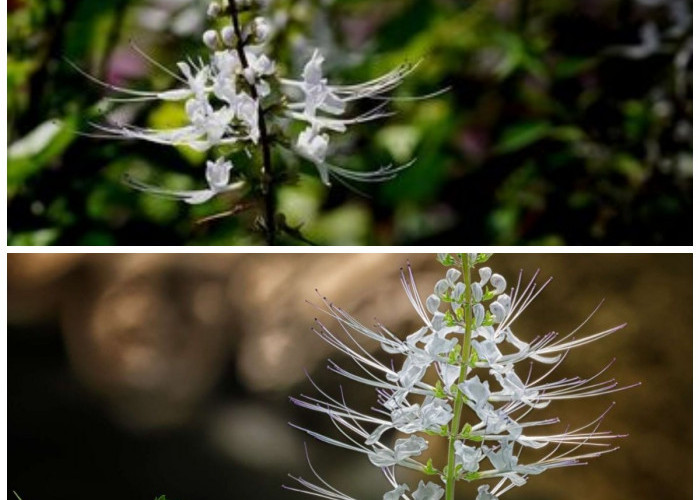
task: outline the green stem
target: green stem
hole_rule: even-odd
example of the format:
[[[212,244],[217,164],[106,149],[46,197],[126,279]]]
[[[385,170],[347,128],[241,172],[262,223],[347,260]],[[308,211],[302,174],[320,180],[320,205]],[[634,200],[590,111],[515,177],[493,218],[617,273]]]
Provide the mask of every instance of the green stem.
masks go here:
[[[457,383],[459,385],[464,382],[469,372],[469,362],[471,355],[471,328],[472,318],[470,277],[471,269],[468,254],[461,254],[463,280],[465,285],[464,302],[463,302],[465,330],[462,346],[460,374]],[[463,405],[463,399],[457,390],[454,401],[454,409],[448,445],[448,456],[445,500],[454,500],[456,477],[456,469],[454,447],[455,442],[460,432],[460,427],[461,413]]]

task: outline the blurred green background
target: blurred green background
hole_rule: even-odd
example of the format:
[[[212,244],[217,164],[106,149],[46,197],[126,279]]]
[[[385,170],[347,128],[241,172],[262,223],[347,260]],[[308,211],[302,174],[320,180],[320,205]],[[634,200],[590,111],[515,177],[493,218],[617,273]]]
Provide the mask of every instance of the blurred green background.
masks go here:
[[[303,441],[308,443],[312,461],[324,478],[357,499],[379,499],[388,488],[380,472],[363,456],[322,444],[288,426],[288,421],[331,434],[335,430],[325,417],[291,405],[289,395],[315,394],[304,370],[329,394],[338,394],[339,383],[356,408],[376,407],[376,392],[331,375],[325,368],[329,356],[347,369],[353,365],[309,331],[318,310],[303,301],[319,303],[314,288],[369,326],[377,320],[401,337],[416,330],[420,323],[399,282],[399,268],[410,259],[420,294],[424,299],[445,271],[432,255],[215,255],[141,255],[13,254],[8,259],[8,486],[25,500],[54,499],[150,500],[163,493],[171,500],[252,499],[278,500],[309,498],[280,489],[288,473],[312,478],[304,457]],[[502,497],[511,500],[690,500],[692,485],[692,255],[630,255],[495,255],[488,264],[513,284],[522,269],[526,278],[541,268],[541,282],[551,275],[555,280],[518,319],[513,330],[526,341],[553,330],[565,335],[581,323],[604,298],[605,303],[580,334],[591,334],[625,322],[629,325],[614,335],[572,351],[556,372],[562,377],[593,375],[615,357],[608,374],[624,385],[642,381],[642,386],[604,397],[554,403],[545,409],[575,427],[589,422],[616,401],[600,429],[630,435],[618,441],[621,449],[582,466],[548,471]],[[434,442],[430,449],[436,464],[443,464],[445,445]],[[459,498],[474,499],[476,486],[467,484]],[[400,475],[400,479],[416,484],[418,477]]]
[[[319,244],[608,244],[691,245],[692,125],[692,25],[690,0],[289,0],[273,0],[270,16],[280,29],[270,48],[282,71],[297,75],[312,47],[320,47],[327,57],[326,69],[332,80],[347,83],[369,79],[407,60],[424,60],[397,95],[420,95],[450,86],[450,93],[425,101],[394,103],[398,115],[335,138],[334,163],[361,170],[417,158],[416,164],[390,183],[360,187],[368,197],[359,196],[339,184],[328,190],[320,184],[313,166],[295,164],[276,154],[274,162],[302,172],[296,184],[278,192],[279,210],[310,240]],[[189,151],[149,144],[87,138],[76,132],[91,132],[89,121],[103,122],[102,90],[70,67],[63,57],[110,83],[142,89],[169,87],[169,76],[146,62],[128,47],[130,39],[169,68],[186,55],[204,55],[200,38],[206,24],[204,0],[10,0],[8,4],[8,243],[18,245],[258,244],[253,213],[202,222],[232,205],[225,197],[196,208],[130,191],[120,180],[126,172],[175,189],[203,186],[203,156]],[[177,108],[168,105],[125,107],[111,119],[160,126],[178,118]]]

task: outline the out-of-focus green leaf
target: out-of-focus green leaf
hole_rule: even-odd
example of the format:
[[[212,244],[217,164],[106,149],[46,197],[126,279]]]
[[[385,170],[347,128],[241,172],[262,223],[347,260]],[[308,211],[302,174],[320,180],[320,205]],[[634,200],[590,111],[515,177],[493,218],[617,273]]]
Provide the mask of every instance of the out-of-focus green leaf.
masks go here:
[[[383,128],[376,136],[377,143],[389,151],[395,162],[402,163],[406,163],[413,158],[417,146],[420,140],[421,135],[415,127],[408,125],[395,125]]]
[[[424,202],[433,198],[445,180],[447,164],[447,158],[444,154],[444,148],[453,129],[449,105],[442,100],[422,101],[415,111],[414,122],[422,140],[416,145],[415,164],[406,170],[402,171],[397,178],[381,186],[381,191],[384,198],[391,203]]]
[[[541,121],[527,121],[508,126],[503,132],[500,138],[494,148],[494,152],[501,154],[512,153],[537,142],[547,137],[552,130],[552,126],[549,122]]]
[[[591,58],[571,57],[567,57],[555,63],[553,72],[554,78],[559,78],[561,79],[574,77],[585,71],[589,70],[594,66],[596,61]]]
[[[114,236],[107,232],[101,231],[90,231],[83,236],[80,241],[80,245],[91,246],[108,246],[115,245],[115,241]]]
[[[337,245],[359,245],[367,241],[372,222],[371,215],[365,206],[357,204],[346,204],[321,216],[317,221],[310,225],[305,232],[310,240],[320,244]]]
[[[566,142],[574,142],[579,141],[585,138],[586,136],[585,132],[579,128],[575,126],[556,126],[550,131],[549,136],[554,139],[560,140]]]
[[[514,235],[517,233],[517,224],[519,216],[519,209],[515,206],[505,206],[493,211],[489,219],[489,224],[493,235],[493,239],[496,244],[502,245],[506,245],[515,243]]]
[[[619,152],[614,159],[615,170],[625,176],[629,181],[631,183],[635,185],[640,185],[644,180],[646,176],[646,169],[644,164],[637,158],[627,153]]]
[[[26,92],[23,92],[23,88],[27,86],[29,78],[36,67],[36,62],[31,59],[17,59],[8,53],[7,68],[7,85],[8,113],[16,112],[16,109],[26,105]]]
[[[59,235],[59,230],[56,228],[49,228],[38,230],[14,234],[9,236],[9,245],[28,246],[45,246],[53,244]]]
[[[92,59],[96,61],[104,55],[110,31],[118,6],[124,2],[120,0],[101,0],[99,1],[82,1],[78,3],[70,23],[67,27],[67,36],[64,42],[65,51],[64,55],[73,60],[82,60],[87,54]]]
[[[288,186],[281,187],[278,192],[278,207],[281,213],[285,214],[287,224],[292,227],[297,227],[301,225],[306,226],[317,218],[323,201],[326,195],[326,190],[318,178],[302,174],[296,184]]]
[[[37,174],[51,162],[61,155],[76,137],[75,131],[77,122],[76,118],[70,116],[63,120],[50,120],[42,123],[27,135],[11,144],[8,149],[8,196],[12,197],[15,191],[32,177]]]

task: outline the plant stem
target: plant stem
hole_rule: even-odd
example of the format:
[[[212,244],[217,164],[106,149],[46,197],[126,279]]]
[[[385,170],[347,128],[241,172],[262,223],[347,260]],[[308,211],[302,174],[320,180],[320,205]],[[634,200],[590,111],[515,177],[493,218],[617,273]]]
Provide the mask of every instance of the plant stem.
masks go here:
[[[255,84],[249,84],[251,97],[258,102],[258,125],[260,132],[260,141],[263,162],[261,176],[261,189],[264,200],[264,226],[267,244],[271,246],[275,244],[276,229],[275,222],[275,210],[274,181],[272,173],[271,146],[265,120],[265,115]],[[230,15],[236,37],[236,50],[244,70],[249,67],[244,48],[245,44],[240,26],[238,8],[235,0],[229,0],[228,3]]]
[[[463,280],[465,285],[464,300],[463,304],[465,329],[464,337],[462,345],[460,373],[457,383],[457,386],[464,382],[469,372],[469,362],[471,355],[471,329],[472,317],[470,277],[471,267],[468,254],[461,254]],[[454,401],[454,410],[448,444],[448,457],[445,500],[454,500],[456,477],[456,470],[454,446],[457,437],[460,432],[460,427],[461,413],[463,405],[463,399],[457,389]]]

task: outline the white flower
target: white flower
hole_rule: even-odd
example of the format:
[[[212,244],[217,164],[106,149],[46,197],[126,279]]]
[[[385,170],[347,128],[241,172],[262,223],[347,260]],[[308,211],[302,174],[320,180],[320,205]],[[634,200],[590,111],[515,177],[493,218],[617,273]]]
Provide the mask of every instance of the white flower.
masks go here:
[[[409,491],[409,487],[405,484],[402,484],[390,491],[385,493],[382,498],[382,500],[398,500],[402,497],[405,492]]]
[[[236,77],[241,68],[240,62],[234,51],[219,51],[214,54],[213,66],[214,68],[212,92],[219,99],[225,102],[230,106],[235,108],[237,104],[239,94],[237,90],[237,82]]]
[[[498,497],[497,497],[489,492],[489,485],[482,485],[478,487],[478,496],[477,494],[476,500],[498,500]]]
[[[410,167],[410,164],[395,168],[390,166],[386,167],[382,167],[374,171],[368,172],[357,172],[332,165],[326,162],[326,158],[329,146],[329,134],[319,133],[319,127],[312,125],[305,129],[299,134],[294,149],[300,156],[312,162],[316,167],[322,182],[327,186],[331,186],[330,177],[332,176],[342,179],[348,179],[356,181],[371,182],[377,182],[390,179],[396,176],[397,173],[406,168]]]
[[[452,386],[458,378],[461,369],[459,365],[454,365],[447,363],[439,363],[438,366],[439,376],[442,381],[443,385],[447,390],[451,390]]]
[[[319,134],[317,130],[310,126],[303,130],[299,135],[297,142],[297,147],[300,153],[308,159],[312,161],[316,164],[324,164],[329,144],[329,136],[326,134]],[[328,184],[327,172],[322,176],[324,183]]]
[[[444,493],[444,489],[437,485],[431,482],[425,483],[421,480],[419,483],[418,487],[412,494],[413,500],[440,500]]]
[[[391,466],[398,464],[411,457],[420,455],[428,448],[428,444],[426,440],[412,434],[409,438],[396,440],[393,450],[382,448],[368,454],[368,458],[374,465],[382,467]]]
[[[246,80],[250,85],[255,85],[260,97],[264,97],[270,94],[270,86],[263,78],[267,77],[275,73],[276,66],[274,62],[264,54],[257,54],[250,49],[246,48],[245,50],[248,67],[242,72]]]
[[[210,76],[210,68],[204,65],[195,72],[192,71],[193,68],[187,62],[178,62],[177,65],[181,72],[185,76],[188,86],[196,98],[201,99],[206,97],[207,87],[206,88],[207,82]]]
[[[117,123],[95,124],[95,137],[108,138],[138,139],[168,146],[183,146],[202,152],[225,146],[238,146],[234,149],[253,157],[252,147],[263,147],[262,158],[271,158],[271,147],[278,146],[288,148],[314,164],[323,183],[328,186],[332,177],[342,182],[382,182],[392,179],[401,171],[411,166],[413,161],[397,167],[386,165],[370,171],[353,171],[327,162],[330,137],[326,131],[344,132],[350,125],[362,123],[391,115],[385,109],[389,99],[386,94],[396,88],[418,65],[403,65],[376,79],[351,85],[332,85],[323,74],[323,56],[315,49],[298,79],[278,78],[276,62],[265,52],[264,43],[270,38],[273,28],[266,18],[255,16],[249,23],[239,26],[235,22],[202,32],[202,42],[211,51],[208,57],[184,57],[177,64],[178,71],[170,70],[134,46],[134,50],[145,59],[172,77],[175,87],[161,91],[145,91],[128,89],[102,82],[69,63],[92,81],[121,95],[107,99],[116,103],[156,101],[182,102],[187,121],[179,126],[157,129]],[[375,108],[355,116],[345,114],[349,103],[364,98],[380,101]],[[207,5],[207,15],[212,18],[229,18],[226,3],[215,1]],[[309,124],[297,138],[285,136],[290,118]],[[264,3],[246,1],[235,5],[241,10],[263,9]],[[262,183],[276,185],[271,176],[262,176]],[[261,186],[264,193],[269,186]],[[272,166],[264,165],[266,171]]]
[[[257,144],[260,138],[259,117],[259,109],[258,102],[247,94],[243,93],[237,96],[236,111],[236,117],[244,123],[248,129],[248,137],[252,142]]]
[[[208,161],[206,168],[206,178],[210,188],[213,191],[218,192],[227,188],[229,184],[230,172],[234,165],[230,161],[226,161],[224,158],[219,158],[214,162]]]
[[[324,184],[330,184],[330,176],[361,182],[378,182],[391,179],[400,171],[411,166],[413,162],[396,168],[390,166],[367,172],[356,172],[326,163],[326,148],[321,146],[329,140],[317,141],[316,148],[311,147],[312,141],[317,137],[323,137],[322,131],[327,130],[341,133],[346,131],[348,126],[378,119],[392,114],[384,111],[387,98],[381,96],[400,84],[403,79],[416,66],[403,66],[381,77],[366,83],[345,86],[329,84],[322,71],[323,57],[318,50],[314,50],[309,60],[304,67],[301,80],[281,78],[278,80],[292,92],[288,95],[290,102],[285,116],[308,123],[310,127],[303,132],[304,136],[298,138],[295,150],[299,155],[313,162],[317,168]],[[356,116],[343,116],[349,103],[364,98],[380,99],[380,104],[367,112]],[[299,100],[299,94],[304,97]]]
[[[263,43],[267,41],[271,33],[271,27],[269,22],[265,18],[258,16],[252,21],[251,26],[253,35],[257,43]]]
[[[448,424],[451,420],[453,415],[451,406],[444,400],[432,397],[427,397],[421,407],[420,411],[421,415],[420,428],[415,430],[420,430],[439,431],[441,427]]]
[[[462,441],[455,441],[454,446],[454,450],[456,457],[456,463],[462,465],[463,470],[470,472],[476,472],[479,468],[479,461],[484,457],[482,450],[479,448],[464,445]]]
[[[214,18],[219,16],[221,13],[221,7],[219,3],[214,1],[209,4],[207,9],[207,13],[208,17]]]
[[[479,269],[479,281],[472,284],[458,269],[451,269],[434,287],[435,294],[422,301],[409,266],[408,273],[401,272],[402,285],[423,326],[403,339],[381,325],[370,329],[324,298],[324,312],[336,320],[349,340],[345,342],[324,326],[315,331],[323,340],[350,357],[360,369],[356,374],[331,361],[329,369],[351,380],[370,386],[378,391],[378,409],[365,413],[349,408],[343,398],[336,400],[323,393],[324,399],[307,397],[291,400],[300,406],[328,415],[347,441],[335,439],[309,430],[304,431],[327,443],[365,454],[375,466],[382,468],[392,487],[388,498],[407,498],[405,485],[399,486],[393,477],[394,467],[403,467],[438,475],[442,481],[453,486],[454,481],[497,480],[495,486],[479,485],[477,500],[495,500],[512,488],[525,484],[528,478],[552,468],[574,466],[614,450],[608,442],[621,436],[598,430],[607,411],[582,427],[551,432],[537,431],[559,423],[558,418],[536,419],[532,412],[557,400],[596,396],[622,390],[614,381],[596,381],[611,365],[590,376],[548,380],[562,360],[562,353],[616,332],[618,327],[574,339],[577,329],[560,339],[553,332],[526,342],[513,334],[513,322],[540,292],[533,279],[522,288],[520,278],[510,294],[505,294],[506,279],[487,268]],[[429,447],[424,434],[442,437],[449,441],[448,467],[454,468],[440,474],[429,461],[425,465],[418,460]],[[442,499],[443,489],[435,484],[421,482],[412,494],[413,500]],[[385,353],[400,357],[387,363],[378,359],[355,335],[377,342]],[[541,375],[531,369],[524,380],[515,371],[516,364],[526,360],[548,366]],[[395,440],[392,447],[382,443],[383,438],[391,429],[409,436]],[[547,448],[541,456],[519,461],[522,448],[537,450]],[[461,414],[464,405],[474,413],[467,418],[468,426],[456,421],[457,405]],[[457,261],[466,262],[470,272],[480,256],[463,254]],[[439,310],[442,300],[458,303],[458,307],[444,313]],[[473,284],[480,290],[467,300],[466,289],[476,290]],[[433,385],[436,373],[445,386]],[[478,317],[462,317],[470,308]],[[491,323],[486,323],[485,307],[489,307]],[[339,493],[322,498],[350,498]]]
[[[134,179],[128,175],[124,181],[130,186],[136,189],[150,194],[183,201],[189,204],[200,204],[206,202],[216,195],[224,192],[241,191],[245,185],[245,181],[239,181],[230,183],[230,172],[233,167],[232,163],[222,158],[218,158],[215,162],[207,161],[205,176],[209,185],[208,189],[187,191],[185,190],[169,190],[150,185]]]
[[[324,61],[324,59],[316,49],[302,72],[303,80],[301,87],[305,95],[304,111],[304,115],[311,120],[317,115],[317,109],[335,115],[341,114],[345,109],[345,105],[343,101],[333,93],[327,82],[323,75],[321,67]]]

